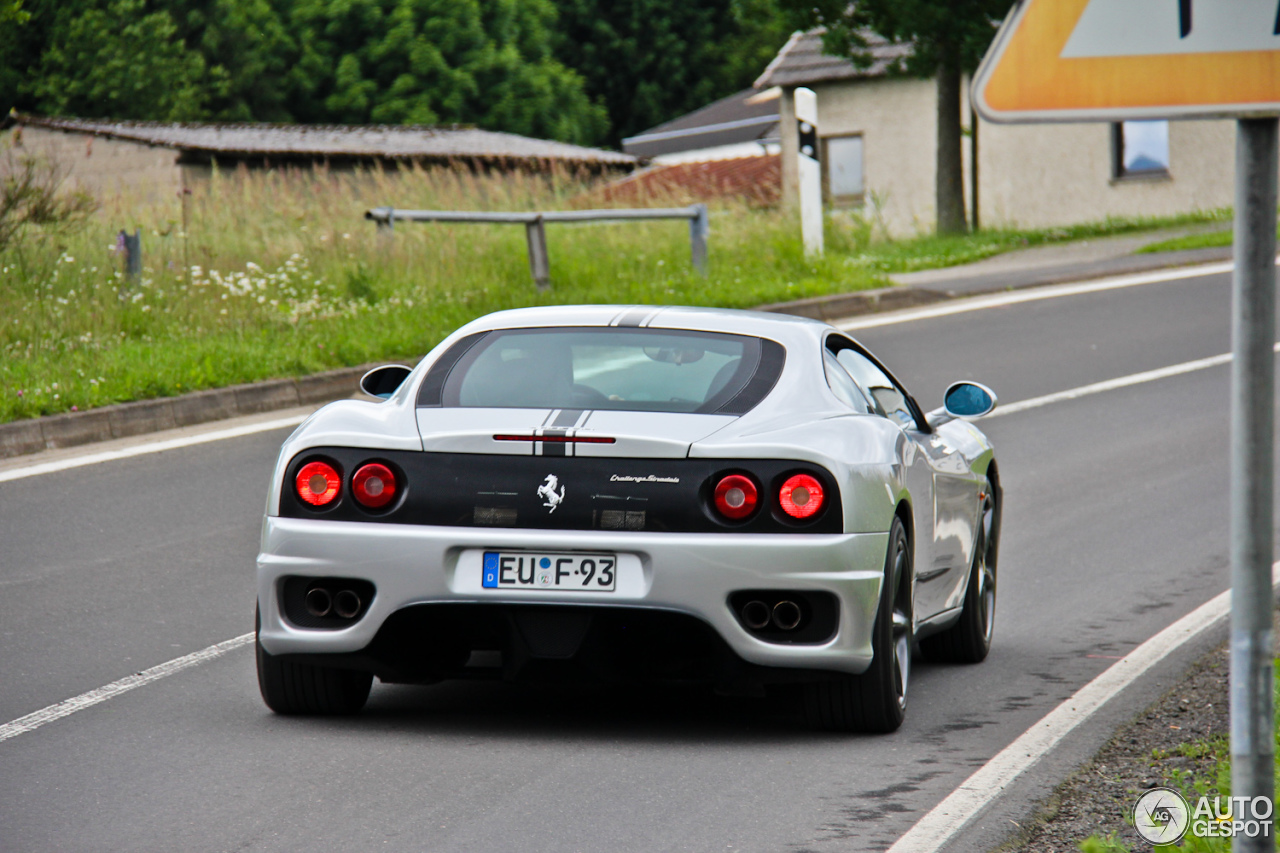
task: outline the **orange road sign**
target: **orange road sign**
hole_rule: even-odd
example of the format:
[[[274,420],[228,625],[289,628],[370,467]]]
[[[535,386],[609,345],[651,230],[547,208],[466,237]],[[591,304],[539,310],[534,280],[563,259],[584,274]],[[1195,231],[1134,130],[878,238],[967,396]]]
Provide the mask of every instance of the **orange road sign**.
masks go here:
[[[973,102],[982,117],[993,122],[1073,121],[1156,118],[1261,116],[1280,114],[1280,0],[1022,0],[1007,17],[974,77]]]

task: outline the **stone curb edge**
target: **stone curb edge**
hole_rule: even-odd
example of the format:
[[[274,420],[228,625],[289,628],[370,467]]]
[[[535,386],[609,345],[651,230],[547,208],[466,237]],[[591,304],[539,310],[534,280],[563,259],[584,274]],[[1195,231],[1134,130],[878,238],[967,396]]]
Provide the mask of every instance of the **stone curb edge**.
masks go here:
[[[953,298],[951,294],[919,287],[897,285],[888,287],[842,294],[820,296],[786,302],[762,305],[753,310],[795,315],[828,322],[834,320],[865,314],[898,310],[946,300]]]
[[[359,378],[376,363],[290,379],[271,380],[188,394],[176,397],[130,402],[95,409],[0,424],[0,459],[187,426],[235,417],[347,398],[355,394]],[[896,285],[872,290],[822,296],[758,306],[755,310],[801,316],[823,321],[906,308],[1012,288],[1004,287],[955,293],[910,285]],[[1047,276],[1026,286],[1042,286],[1068,279],[1079,280],[1105,276],[1112,273],[1101,271],[1092,274]],[[1167,262],[1152,267],[1170,266]]]
[[[0,424],[0,459],[194,425],[241,416],[349,398],[357,392],[359,378],[376,364],[324,372],[299,378],[271,380],[197,392],[179,396],[112,405],[85,411],[55,415]]]

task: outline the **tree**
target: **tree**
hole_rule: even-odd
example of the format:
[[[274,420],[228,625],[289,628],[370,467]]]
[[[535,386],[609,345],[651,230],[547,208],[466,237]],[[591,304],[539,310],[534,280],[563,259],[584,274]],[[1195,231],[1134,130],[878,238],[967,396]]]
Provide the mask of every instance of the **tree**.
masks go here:
[[[288,73],[297,50],[276,7],[285,5],[279,0],[151,0],[154,7],[168,12],[176,27],[176,34],[189,50],[198,52],[208,68],[204,86],[205,111],[210,118],[227,121],[288,121],[292,118],[289,107]]]
[[[104,5],[85,8],[75,3],[59,9],[49,34],[48,45],[40,56],[38,71],[28,89],[42,113],[131,119],[188,120],[203,117],[210,82],[203,56],[186,47],[170,14],[164,10],[148,12],[144,0],[112,0]]]
[[[704,0],[694,3],[677,0],[559,0],[560,24],[557,54],[564,63],[576,69],[587,82],[588,92],[606,106],[612,128],[611,143],[728,94],[720,77],[722,52],[720,44],[728,29],[730,0]]]
[[[828,53],[851,57],[856,65],[867,67],[871,62],[866,35],[872,31],[896,43],[909,43],[913,49],[898,71],[925,78],[937,77],[937,232],[954,233],[966,231],[961,144],[961,75],[974,71],[993,38],[997,26],[1012,5],[1012,0],[857,0],[815,0],[810,22],[827,27],[823,45]]]
[[[290,20],[302,49],[293,76],[295,113],[301,120],[419,124],[473,123],[486,128],[586,144],[597,142],[606,129],[605,111],[587,96],[583,79],[556,59],[550,51],[556,12],[549,0],[294,0]]]
[[[0,25],[19,24],[25,23],[29,17],[29,13],[23,10],[22,5],[23,0],[0,0]]]

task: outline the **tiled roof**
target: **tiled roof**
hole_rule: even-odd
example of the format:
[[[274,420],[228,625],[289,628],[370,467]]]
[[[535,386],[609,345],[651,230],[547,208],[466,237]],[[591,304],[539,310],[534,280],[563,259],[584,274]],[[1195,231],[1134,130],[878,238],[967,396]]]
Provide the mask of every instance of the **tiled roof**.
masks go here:
[[[910,55],[912,46],[906,44],[894,44],[873,33],[864,33],[873,64],[866,68],[857,68],[850,59],[823,53],[822,37],[824,30],[820,28],[805,32],[796,31],[754,84],[756,88],[805,86],[818,83],[884,76],[897,63]]]
[[[89,134],[214,155],[233,157],[274,156],[301,158],[402,159],[447,159],[559,161],[629,167],[637,162],[633,155],[466,127],[439,128],[385,125],[351,126],[288,125],[257,123],[223,124],[199,123],[170,123],[37,117],[23,114],[10,114],[4,126],[22,125]]]
[[[755,205],[768,206],[776,204],[781,194],[781,156],[775,154],[719,160],[651,166],[593,191],[593,196],[608,202],[642,205],[657,202],[668,204],[692,203],[717,198],[737,197]]]
[[[690,113],[651,128],[622,141],[626,152],[642,157],[653,157],[665,154],[759,140],[765,138],[776,138],[779,107],[778,93],[748,89],[723,98]]]

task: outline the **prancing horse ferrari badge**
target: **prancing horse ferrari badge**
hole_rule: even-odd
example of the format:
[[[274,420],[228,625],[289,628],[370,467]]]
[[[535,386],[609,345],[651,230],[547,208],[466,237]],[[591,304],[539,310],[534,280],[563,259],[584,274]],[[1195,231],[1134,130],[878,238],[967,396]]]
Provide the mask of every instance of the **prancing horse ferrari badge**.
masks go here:
[[[559,484],[557,477],[553,474],[548,474],[543,484],[536,489],[536,494],[546,502],[542,505],[549,508],[549,514],[554,512],[563,500],[565,495],[565,487]]]

